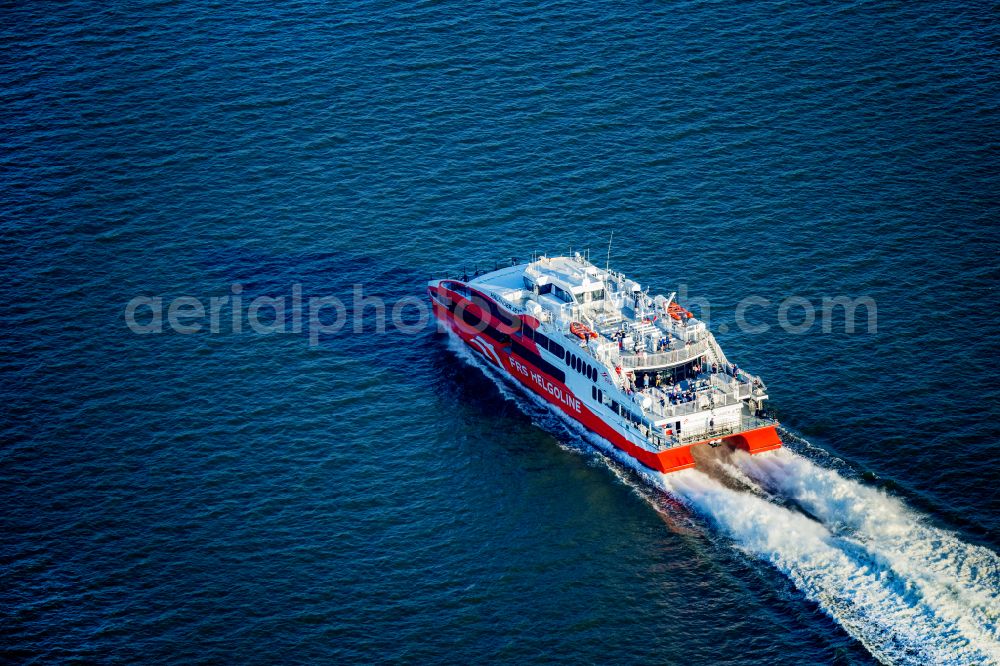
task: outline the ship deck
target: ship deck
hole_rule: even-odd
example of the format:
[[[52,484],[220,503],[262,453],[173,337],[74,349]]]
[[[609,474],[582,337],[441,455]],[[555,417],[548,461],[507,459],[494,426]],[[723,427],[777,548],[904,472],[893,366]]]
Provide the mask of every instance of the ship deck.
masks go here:
[[[700,427],[703,433],[714,428],[739,428],[740,419],[758,413],[767,391],[762,381],[729,363],[707,326],[674,302],[674,296],[651,296],[639,284],[614,271],[598,268],[579,255],[572,257],[540,257],[530,263],[514,265],[475,277],[468,283],[517,312],[532,315],[541,322],[541,331],[567,348],[575,348],[594,359],[617,390],[619,401],[642,413],[651,425],[661,428],[680,420],[702,413],[706,416]],[[571,332],[571,327],[582,324],[598,334],[584,340]],[[740,404],[749,402],[757,406],[748,412]]]

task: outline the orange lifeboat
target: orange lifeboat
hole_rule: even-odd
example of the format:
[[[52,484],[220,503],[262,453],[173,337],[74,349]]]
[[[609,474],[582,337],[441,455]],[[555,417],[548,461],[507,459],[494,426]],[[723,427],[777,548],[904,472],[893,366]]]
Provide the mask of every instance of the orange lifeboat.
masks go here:
[[[571,333],[583,340],[587,340],[588,338],[592,338],[596,339],[598,337],[597,333],[590,329],[590,328],[579,322],[572,322],[569,328]]]
[[[678,320],[684,318],[689,319],[693,317],[692,313],[688,311],[675,302],[671,302],[668,307],[668,313],[673,319]]]

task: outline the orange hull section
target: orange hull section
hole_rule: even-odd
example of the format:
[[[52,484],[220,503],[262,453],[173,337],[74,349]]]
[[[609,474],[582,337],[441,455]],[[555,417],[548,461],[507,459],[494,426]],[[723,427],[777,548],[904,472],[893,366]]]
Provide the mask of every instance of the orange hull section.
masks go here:
[[[727,437],[723,440],[752,454],[764,452],[780,448],[782,444],[775,425],[771,425],[759,429],[748,431]]]
[[[761,428],[732,435],[721,437],[723,442],[752,454],[755,454],[780,448],[782,444],[775,425],[769,425]],[[691,451],[692,447],[705,444],[711,440],[706,439],[692,444],[669,449],[656,454],[657,462],[655,466],[643,461],[646,465],[663,472],[672,472],[695,467],[695,461]]]

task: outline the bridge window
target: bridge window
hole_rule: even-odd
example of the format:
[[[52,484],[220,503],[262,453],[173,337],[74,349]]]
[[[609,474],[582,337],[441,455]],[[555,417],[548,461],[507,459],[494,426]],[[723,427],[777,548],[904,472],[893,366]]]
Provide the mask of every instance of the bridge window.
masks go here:
[[[555,296],[564,302],[569,303],[575,302],[575,299],[571,293],[566,291],[558,286],[553,286],[553,291]]]

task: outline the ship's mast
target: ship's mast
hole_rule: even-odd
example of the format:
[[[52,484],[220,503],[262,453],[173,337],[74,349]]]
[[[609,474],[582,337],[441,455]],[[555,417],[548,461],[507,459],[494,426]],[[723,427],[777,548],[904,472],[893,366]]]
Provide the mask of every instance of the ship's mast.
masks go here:
[[[613,237],[613,229],[610,235],[607,253],[606,268],[606,277],[609,270],[610,262],[610,256],[611,248]]]
[[[604,297],[607,302],[611,302],[611,297],[609,287],[609,274],[611,246],[613,238],[613,228],[612,230],[609,239],[606,262],[606,268],[604,276]],[[607,312],[607,306],[605,306],[605,312]],[[611,306],[613,309],[613,302]]]

